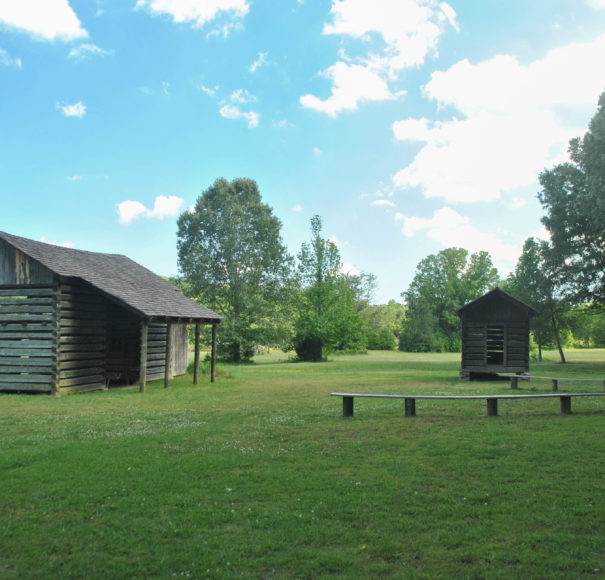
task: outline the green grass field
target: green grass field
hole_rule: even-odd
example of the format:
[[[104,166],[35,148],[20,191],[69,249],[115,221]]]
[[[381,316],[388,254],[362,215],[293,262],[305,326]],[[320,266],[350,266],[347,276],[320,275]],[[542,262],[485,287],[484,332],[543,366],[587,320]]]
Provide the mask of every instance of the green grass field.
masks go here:
[[[344,420],[340,399],[328,396],[331,391],[445,394],[509,393],[508,382],[458,382],[459,355],[387,353],[335,357],[325,364],[285,363],[283,355],[262,355],[253,365],[221,366],[217,382],[192,385],[190,376],[176,379],[166,391],[161,382],[151,383],[146,393],[125,389],[55,398],[47,396],[0,395],[0,579],[49,578],[561,578],[591,578],[605,575],[605,478],[605,398],[573,399],[571,416],[560,416],[558,399],[499,402],[499,418],[486,418],[484,401],[417,401],[417,418],[403,417],[403,401],[369,399],[356,402],[356,417]],[[570,365],[558,365],[553,352],[531,371],[537,375],[605,378],[605,350],[569,351]],[[560,390],[602,392],[602,383],[561,383]],[[550,392],[547,380],[520,384],[522,391]]]

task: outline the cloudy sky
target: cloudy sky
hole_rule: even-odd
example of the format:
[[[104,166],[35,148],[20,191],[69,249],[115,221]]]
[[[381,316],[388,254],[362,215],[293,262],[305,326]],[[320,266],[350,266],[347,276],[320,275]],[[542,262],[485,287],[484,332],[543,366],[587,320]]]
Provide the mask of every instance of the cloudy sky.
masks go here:
[[[314,213],[322,215],[325,235],[338,244],[347,269],[374,273],[378,279],[377,303],[397,298],[407,287],[421,258],[450,246],[489,251],[503,276],[513,268],[525,238],[541,234],[538,173],[565,158],[569,139],[583,134],[605,87],[605,0],[264,0],[0,0],[0,231],[88,250],[125,254],[161,275],[177,275],[176,220],[217,177],[256,179],[263,199],[283,222],[282,235],[293,255],[309,236],[309,220]]]

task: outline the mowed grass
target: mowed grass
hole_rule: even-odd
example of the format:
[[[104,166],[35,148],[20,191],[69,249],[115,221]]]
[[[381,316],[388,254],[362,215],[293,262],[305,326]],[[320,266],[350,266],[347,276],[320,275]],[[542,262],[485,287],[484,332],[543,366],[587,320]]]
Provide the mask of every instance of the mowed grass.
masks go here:
[[[417,418],[403,417],[403,401],[367,399],[355,402],[355,418],[343,419],[341,399],[328,396],[333,391],[390,393],[467,394],[510,392],[507,382],[458,382],[459,355],[392,353],[336,357],[320,365],[284,362],[284,355],[262,355],[253,366],[219,366],[223,374],[213,385],[205,379],[193,387],[190,376],[176,379],[166,391],[161,382],[150,384],[146,393],[125,389],[61,397],[0,395],[0,578],[507,578],[591,578],[605,574],[605,440],[605,398],[579,398],[572,401],[573,416],[560,416],[558,399],[499,402],[499,418],[486,418],[484,401],[417,401]],[[533,374],[605,378],[605,350],[569,352],[570,365],[557,364],[554,352],[532,367]],[[560,390],[602,392],[603,384],[596,383],[561,383]],[[547,380],[520,384],[522,390],[550,392]]]

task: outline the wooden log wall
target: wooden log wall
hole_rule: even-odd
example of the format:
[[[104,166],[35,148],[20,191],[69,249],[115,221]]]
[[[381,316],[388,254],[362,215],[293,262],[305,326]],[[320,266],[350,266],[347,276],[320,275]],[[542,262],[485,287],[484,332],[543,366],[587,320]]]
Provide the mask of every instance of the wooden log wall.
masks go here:
[[[0,288],[0,390],[7,391],[44,392],[52,393],[54,388],[56,367],[55,344],[57,331],[56,324],[57,303],[55,289],[51,286],[46,287],[8,288]]]
[[[166,340],[167,324],[163,322],[152,322],[149,326],[148,334],[147,377],[148,380],[165,379]],[[170,378],[186,373],[188,364],[188,340],[187,325],[180,323],[173,323],[171,326],[171,349]]]
[[[106,384],[105,368],[106,358],[107,301],[91,288],[85,285],[60,285],[59,292],[58,341],[57,384],[57,393],[80,392],[105,388]]]
[[[529,328],[529,322],[491,323],[487,324],[481,323],[466,322],[463,326],[462,368],[476,371],[486,370],[519,372],[529,369],[529,348],[528,344]],[[498,352],[502,352],[501,361],[496,356]]]
[[[147,376],[148,380],[154,380],[163,379],[165,375],[165,356],[167,323],[153,322],[149,324],[148,337],[147,362]]]

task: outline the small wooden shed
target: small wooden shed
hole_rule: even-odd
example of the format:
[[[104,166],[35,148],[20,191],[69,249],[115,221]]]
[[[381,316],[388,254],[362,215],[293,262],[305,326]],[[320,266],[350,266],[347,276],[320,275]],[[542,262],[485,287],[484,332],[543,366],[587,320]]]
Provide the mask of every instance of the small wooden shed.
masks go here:
[[[515,373],[520,374],[529,372],[529,330],[530,318],[537,313],[533,308],[498,288],[496,288],[456,311],[462,322],[462,360],[460,378],[464,380],[472,379],[474,375],[486,373]]]
[[[188,324],[196,324],[195,366],[194,383],[198,378],[200,325],[212,325],[213,332],[211,381],[214,377],[216,326],[221,322],[221,316],[182,295],[175,286],[123,255],[97,253],[65,248],[0,232],[0,391],[41,392],[56,394],[104,389],[113,384],[138,384],[143,391],[147,380],[164,378],[166,387],[173,376],[186,373],[188,361]]]

